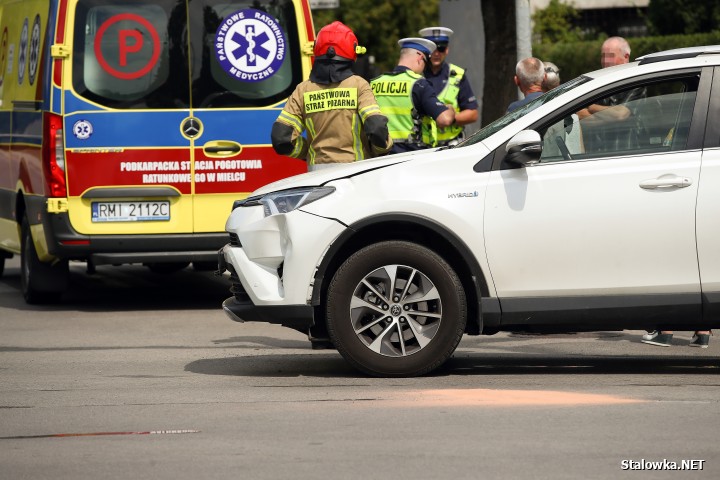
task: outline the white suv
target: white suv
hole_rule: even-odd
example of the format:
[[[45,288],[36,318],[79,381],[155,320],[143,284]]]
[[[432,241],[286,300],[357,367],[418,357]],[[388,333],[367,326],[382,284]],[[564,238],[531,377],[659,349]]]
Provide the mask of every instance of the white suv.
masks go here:
[[[421,151],[359,162],[292,177],[261,188],[245,201],[236,203],[226,225],[232,241],[219,254],[221,272],[229,269],[233,295],[222,306],[232,320],[275,322],[307,333],[315,345],[331,344],[355,367],[373,376],[409,376],[427,373],[442,364],[455,350],[463,334],[477,335],[516,330],[546,332],[668,328],[682,331],[720,327],[720,45],[670,51],[646,56],[633,63],[589,73],[569,82],[480,130],[456,148]]]

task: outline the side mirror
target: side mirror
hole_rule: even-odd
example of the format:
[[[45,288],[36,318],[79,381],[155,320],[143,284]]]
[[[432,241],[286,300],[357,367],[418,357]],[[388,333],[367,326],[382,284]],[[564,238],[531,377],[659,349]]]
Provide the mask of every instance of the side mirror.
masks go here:
[[[539,133],[533,130],[524,130],[513,136],[506,146],[506,155],[505,160],[512,164],[520,166],[530,166],[539,163],[543,148],[542,140]]]

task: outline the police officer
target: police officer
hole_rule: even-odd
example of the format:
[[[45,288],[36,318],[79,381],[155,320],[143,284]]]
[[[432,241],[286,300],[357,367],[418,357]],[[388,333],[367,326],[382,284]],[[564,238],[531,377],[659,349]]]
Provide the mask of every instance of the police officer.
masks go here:
[[[297,86],[273,126],[271,134],[272,146],[278,154],[307,160],[309,170],[360,160],[388,153],[392,145],[388,130],[388,119],[381,112],[368,82],[352,72],[351,67],[358,53],[365,53],[351,29],[338,20],[319,30],[314,47],[315,60],[308,80]],[[306,130],[307,138],[302,135]]]
[[[382,111],[388,118],[388,126],[393,142],[392,153],[396,153],[437,146],[437,127],[448,127],[453,123],[455,116],[454,109],[446,105],[438,99],[431,86],[422,75],[423,70],[436,46],[433,42],[422,38],[404,38],[398,42],[401,48],[398,64],[393,71],[373,79],[370,83]]]
[[[453,125],[438,130],[438,139],[439,145],[455,145],[464,138],[464,126],[477,121],[478,117],[478,103],[469,82],[465,69],[457,65],[446,62],[446,58],[449,53],[449,40],[454,31],[445,27],[429,27],[419,30],[420,35],[424,38],[434,42],[437,47],[430,56],[430,62],[424,72],[425,77],[433,87],[440,101],[452,106],[456,113]]]

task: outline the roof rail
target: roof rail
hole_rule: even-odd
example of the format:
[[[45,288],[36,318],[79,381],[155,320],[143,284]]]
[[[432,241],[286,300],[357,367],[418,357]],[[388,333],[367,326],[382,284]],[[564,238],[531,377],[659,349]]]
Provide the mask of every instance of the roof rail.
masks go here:
[[[705,54],[720,54],[720,45],[713,45],[709,46],[701,46],[681,48],[649,54],[636,58],[640,65],[676,59],[689,58],[693,58]]]

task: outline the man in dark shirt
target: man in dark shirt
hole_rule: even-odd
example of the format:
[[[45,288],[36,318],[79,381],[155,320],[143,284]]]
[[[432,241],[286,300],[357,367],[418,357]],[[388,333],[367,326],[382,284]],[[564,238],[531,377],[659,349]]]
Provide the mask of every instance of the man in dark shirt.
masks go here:
[[[530,102],[543,94],[542,84],[546,77],[545,67],[542,61],[534,57],[527,57],[516,64],[516,74],[514,78],[515,83],[524,95],[524,98],[511,103],[508,107],[507,111],[508,113]]]
[[[577,112],[586,137],[586,147],[589,152],[619,151],[637,146],[637,127],[634,123],[633,111],[637,108],[639,102],[647,96],[646,88],[642,87],[621,91],[605,97]],[[630,46],[623,37],[610,37],[603,44],[601,50],[601,66],[605,68],[628,63],[630,58]]]

